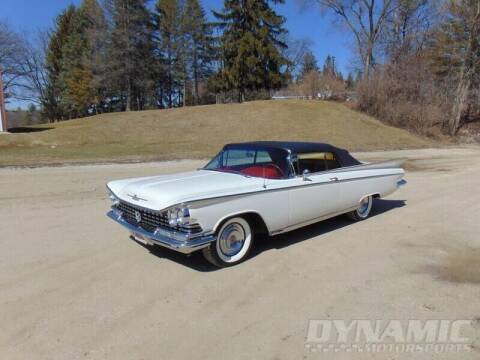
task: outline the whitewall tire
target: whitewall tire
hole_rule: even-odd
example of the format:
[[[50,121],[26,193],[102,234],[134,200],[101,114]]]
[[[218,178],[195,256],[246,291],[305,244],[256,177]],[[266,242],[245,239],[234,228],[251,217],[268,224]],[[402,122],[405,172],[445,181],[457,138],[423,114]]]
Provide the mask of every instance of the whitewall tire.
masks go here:
[[[234,217],[224,222],[217,233],[217,240],[202,250],[204,256],[209,262],[218,267],[224,267],[236,265],[246,259],[253,243],[253,235],[251,227],[248,221],[241,217]]]
[[[360,201],[359,206],[357,209],[349,213],[349,217],[356,221],[360,221],[366,219],[370,214],[373,204],[373,196],[366,196]]]

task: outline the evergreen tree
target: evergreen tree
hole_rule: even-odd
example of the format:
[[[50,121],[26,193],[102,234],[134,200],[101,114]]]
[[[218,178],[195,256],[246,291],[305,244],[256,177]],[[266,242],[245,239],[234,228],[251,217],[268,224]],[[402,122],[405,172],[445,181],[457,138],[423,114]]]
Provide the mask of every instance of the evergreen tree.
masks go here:
[[[184,48],[183,39],[181,36],[182,28],[181,21],[182,9],[178,0],[158,0],[155,7],[155,26],[158,31],[159,35],[157,43],[157,52],[162,62],[165,74],[164,89],[162,92],[166,98],[167,106],[170,108],[174,106],[174,100],[180,92],[179,88],[185,75]]]
[[[91,91],[92,109],[95,114],[102,110],[105,105],[106,99],[109,95],[106,86],[106,75],[108,63],[107,53],[108,29],[108,25],[104,10],[100,5],[97,0],[83,0],[82,7],[83,15],[87,20],[88,26],[85,30],[88,44],[88,49],[83,63],[89,68],[91,76],[91,84],[90,82]]]
[[[247,91],[252,91],[278,89],[287,82],[288,76],[284,70],[289,61],[283,57],[280,49],[287,46],[278,38],[287,31],[284,28],[285,19],[275,13],[270,4],[283,4],[285,0],[225,0],[223,12],[214,12],[215,17],[219,20],[219,25],[223,32],[220,40],[223,66],[217,75],[215,81],[218,90],[237,90],[239,103],[244,100],[244,96]]]
[[[183,25],[183,33],[186,51],[186,59],[188,63],[189,73],[184,78],[190,78],[192,82],[192,103],[195,105],[199,103],[199,86],[200,82],[204,81],[212,74],[212,62],[214,58],[213,42],[211,26],[207,21],[205,13],[198,0],[186,0],[182,23]]]
[[[307,51],[304,55],[302,59],[300,72],[299,76],[299,80],[302,80],[305,76],[307,74],[313,71],[317,71],[319,70],[316,57],[314,55],[311,51]]]
[[[65,48],[68,42],[70,36],[73,30],[73,22],[76,12],[76,8],[72,5],[62,12],[56,19],[54,28],[50,36],[46,52],[46,59],[47,81],[46,91],[47,95],[43,107],[44,115],[51,121],[62,119],[65,114],[65,109],[62,107],[63,103],[64,87],[65,87],[62,76]]]
[[[349,90],[354,90],[356,85],[356,82],[352,73],[350,71],[349,73],[346,82],[346,89]]]
[[[323,75],[330,78],[335,79],[337,78],[337,73],[338,73],[336,68],[335,57],[330,55],[327,55],[323,68]]]
[[[124,109],[129,112],[134,107],[138,110],[143,109],[146,103],[147,98],[153,87],[152,81],[153,55],[152,25],[150,19],[150,14],[146,6],[148,0],[110,0],[109,7],[112,26],[109,36],[110,38],[107,51],[107,57],[109,61],[107,72],[108,85],[120,100]]]
[[[92,77],[92,72],[88,61],[90,54],[90,46],[87,35],[87,30],[91,25],[85,13],[85,2],[81,7],[75,10],[71,24],[71,32],[68,36],[63,51],[61,65],[62,69],[60,78],[63,84],[62,106],[69,118],[88,115],[88,110],[93,100]]]
[[[98,34],[106,29],[102,10],[96,0],[84,0],[79,8],[71,6],[61,14],[57,20],[56,26],[50,37],[47,55],[47,69],[49,76],[49,82],[47,93],[51,94],[47,106],[44,105],[48,117],[57,119],[62,118],[69,118],[87,115],[95,101],[96,89],[94,81],[94,72],[100,62],[93,62],[101,43]],[[52,106],[57,109],[52,114]]]

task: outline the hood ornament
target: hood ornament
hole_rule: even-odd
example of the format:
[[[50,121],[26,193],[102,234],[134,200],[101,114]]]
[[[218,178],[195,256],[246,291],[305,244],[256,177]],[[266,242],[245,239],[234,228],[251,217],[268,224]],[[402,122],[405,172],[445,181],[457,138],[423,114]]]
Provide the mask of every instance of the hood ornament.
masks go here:
[[[145,201],[145,202],[149,200],[142,198],[141,198],[136,195],[137,194],[131,195],[132,194],[127,194],[127,196],[129,196],[132,200],[137,201]]]

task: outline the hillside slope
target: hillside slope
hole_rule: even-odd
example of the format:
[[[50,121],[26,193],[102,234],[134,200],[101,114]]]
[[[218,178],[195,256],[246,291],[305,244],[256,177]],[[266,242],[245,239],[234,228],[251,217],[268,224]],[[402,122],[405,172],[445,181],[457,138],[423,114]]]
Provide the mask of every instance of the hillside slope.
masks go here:
[[[259,101],[240,104],[213,105],[164,110],[106,114],[35,127],[35,132],[0,135],[0,165],[31,165],[73,162],[154,160],[209,157],[216,153],[225,143],[255,140],[298,140],[327,142],[352,150],[376,150],[425,147],[434,145],[431,141],[413,135],[404,130],[387,126],[372,118],[354,111],[339,103],[311,101]]]

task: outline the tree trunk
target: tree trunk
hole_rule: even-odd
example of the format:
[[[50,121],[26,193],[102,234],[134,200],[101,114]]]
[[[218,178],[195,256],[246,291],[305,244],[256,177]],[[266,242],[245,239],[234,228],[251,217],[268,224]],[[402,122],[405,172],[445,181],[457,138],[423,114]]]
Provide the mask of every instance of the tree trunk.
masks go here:
[[[465,53],[465,57],[460,76],[453,107],[452,116],[448,124],[450,136],[456,135],[461,126],[466,116],[468,116],[469,102],[470,93],[475,75],[476,62],[479,62],[480,44],[478,37],[480,36],[480,1],[476,6],[475,14],[472,20],[472,26],[470,30],[468,46]]]
[[[187,86],[186,85],[187,81],[185,76],[183,83],[183,95],[182,93],[183,107],[187,106],[186,105],[186,90]]]
[[[469,94],[470,82],[468,78],[465,74],[466,72],[464,67],[463,69],[460,78],[453,107],[453,113],[451,118],[449,122],[449,131],[450,135],[454,136],[458,131],[461,125],[466,114],[466,111],[468,107],[468,98]]]
[[[173,83],[172,74],[172,58],[171,51],[169,48],[168,61],[168,108],[172,108],[173,104],[173,93],[172,95],[173,90],[173,86],[172,81]]]
[[[373,45],[371,44],[369,44],[366,51],[366,55],[364,67],[364,78],[368,78],[370,74],[370,70],[373,62]]]
[[[198,71],[197,56],[196,47],[195,45],[193,56],[193,78],[194,82],[193,91],[193,104],[196,105],[198,104],[198,96],[199,92],[198,85]]]
[[[169,69],[168,84],[168,108],[172,108],[173,104],[172,83],[172,76],[170,71]]]
[[[125,107],[125,111],[131,111],[131,107],[132,93],[131,82],[129,78],[128,80],[127,87],[126,102]]]

